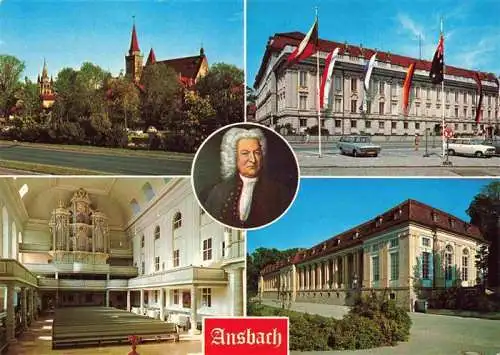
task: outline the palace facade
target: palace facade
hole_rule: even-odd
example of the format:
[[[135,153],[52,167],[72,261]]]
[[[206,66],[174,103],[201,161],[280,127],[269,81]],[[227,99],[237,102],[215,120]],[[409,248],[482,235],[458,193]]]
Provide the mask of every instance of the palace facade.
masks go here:
[[[245,259],[244,234],[240,231],[228,229],[210,219],[199,206],[193,194],[189,178],[100,178],[96,179],[74,178],[5,178],[0,180],[0,228],[2,239],[0,247],[0,304],[3,310],[0,314],[3,324],[1,344],[12,341],[41,312],[68,306],[110,306],[179,324],[196,333],[204,316],[243,316],[243,290]]]
[[[460,285],[464,287],[475,286],[481,277],[478,273],[475,264],[475,255],[485,242],[478,228],[445,212],[414,200],[408,200],[368,221],[306,250],[300,251],[293,257],[265,267],[260,271],[259,292],[261,298],[284,299],[292,302],[299,301],[346,305],[351,304],[355,295],[373,292],[384,293],[407,309],[411,309],[417,297],[418,292],[434,288],[442,288]]]
[[[439,132],[442,120],[441,85],[433,85],[429,78],[430,62],[382,51],[319,39],[320,77],[323,71],[325,59],[328,53],[338,47],[339,53],[334,69],[328,107],[321,114],[322,120],[321,125],[333,135],[361,134],[380,135],[404,135],[425,134],[426,128],[433,132]],[[308,128],[317,125],[316,55],[291,66],[286,66],[286,59],[305,36],[301,32],[276,33],[269,40],[254,85],[257,96],[256,121],[265,125],[280,126],[289,125],[295,133],[302,133]],[[475,122],[477,91],[474,71],[450,66],[445,66],[445,98],[444,107],[446,123],[458,134],[500,133],[500,117],[499,80],[492,73],[480,73],[484,96],[479,125]],[[415,61],[416,67],[412,87],[412,100],[408,117],[402,115],[402,86],[409,64]],[[370,89],[367,95],[367,112],[362,114],[360,108],[364,99],[363,77],[365,65],[375,51],[378,53],[370,81]]]

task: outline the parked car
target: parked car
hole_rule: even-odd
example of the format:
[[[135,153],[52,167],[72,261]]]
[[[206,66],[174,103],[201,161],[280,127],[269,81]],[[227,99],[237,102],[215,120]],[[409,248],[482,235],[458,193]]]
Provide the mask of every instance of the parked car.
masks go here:
[[[448,155],[468,155],[478,157],[492,157],[495,153],[495,147],[490,145],[486,145],[482,139],[472,138],[451,138],[448,143]]]
[[[370,136],[342,136],[338,143],[338,148],[341,154],[350,154],[355,157],[360,156],[372,156],[377,157],[381,150],[381,146],[372,143]]]
[[[500,154],[500,137],[496,137],[494,138],[486,139],[484,142],[484,144],[495,147],[495,152],[497,155]]]

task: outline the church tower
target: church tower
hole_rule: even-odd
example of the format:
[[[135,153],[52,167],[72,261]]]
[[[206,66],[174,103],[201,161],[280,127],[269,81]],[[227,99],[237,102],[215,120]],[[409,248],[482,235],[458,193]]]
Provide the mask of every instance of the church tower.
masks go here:
[[[53,88],[53,81],[52,76],[49,80],[47,65],[44,58],[44,63],[41,77],[39,74],[37,82],[39,89],[39,94],[41,98],[43,108],[47,109],[51,108],[54,103],[55,99]]]
[[[138,43],[135,25],[134,22],[132,31],[131,42],[128,56],[125,57],[126,65],[126,76],[130,77],[134,82],[139,82],[141,77],[143,65],[143,57],[141,54]]]

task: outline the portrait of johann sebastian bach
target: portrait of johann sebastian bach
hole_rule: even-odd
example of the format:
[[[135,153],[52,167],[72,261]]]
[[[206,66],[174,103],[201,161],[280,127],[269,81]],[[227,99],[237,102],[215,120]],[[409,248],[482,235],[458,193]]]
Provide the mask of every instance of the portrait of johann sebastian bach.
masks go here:
[[[221,173],[222,181],[213,187],[209,193],[204,206],[213,217],[225,224],[239,228],[252,228],[262,226],[269,223],[277,218],[287,209],[293,198],[295,190],[291,191],[287,186],[270,178],[266,170],[270,169],[269,164],[264,164],[266,158],[267,146],[266,138],[262,130],[258,128],[249,129],[233,127],[224,134],[221,144]]]

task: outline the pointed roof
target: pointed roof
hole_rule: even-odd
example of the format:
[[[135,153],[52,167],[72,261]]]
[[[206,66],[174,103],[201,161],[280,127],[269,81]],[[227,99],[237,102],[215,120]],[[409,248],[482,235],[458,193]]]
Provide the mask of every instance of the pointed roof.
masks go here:
[[[156,63],[156,59],[155,54],[153,48],[151,48],[147,59],[146,65],[150,64],[154,64]]]
[[[204,60],[206,60],[205,55],[197,56],[183,57],[160,61],[156,63],[161,63],[166,65],[170,67],[176,71],[181,77],[186,82],[190,80],[194,81],[198,74],[201,66]]]
[[[44,59],[44,63],[42,71],[42,78],[48,78],[48,70],[45,58]]]
[[[136,31],[135,24],[133,26],[131,38],[131,42],[130,46],[129,53],[135,52],[139,52],[140,51],[138,43]]]

